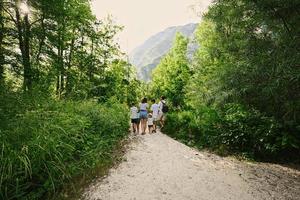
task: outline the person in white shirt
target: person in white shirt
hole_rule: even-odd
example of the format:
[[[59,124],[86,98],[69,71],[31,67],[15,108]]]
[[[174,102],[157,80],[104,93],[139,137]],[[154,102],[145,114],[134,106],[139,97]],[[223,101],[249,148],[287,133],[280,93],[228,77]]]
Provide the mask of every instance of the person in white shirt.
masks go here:
[[[150,110],[152,111],[153,123],[153,132],[157,133],[156,132],[156,124],[159,118],[159,106],[156,102],[155,99],[152,99],[152,104]]]
[[[139,116],[138,109],[133,102],[130,109],[130,115],[132,126],[132,128],[133,132],[138,134],[139,132],[139,128],[138,123],[139,125]]]
[[[146,131],[147,122],[148,114],[148,107],[147,98],[143,98],[141,103],[140,104],[140,113],[141,125],[142,135],[144,135]]]
[[[153,118],[151,113],[149,113],[148,116],[148,126],[149,134],[153,133],[153,129],[154,123]]]
[[[163,108],[166,103],[165,96],[162,96],[158,105],[159,105],[159,107],[158,118],[160,122],[160,126],[162,126],[159,128],[163,128],[165,119],[165,113],[163,112],[164,108]]]

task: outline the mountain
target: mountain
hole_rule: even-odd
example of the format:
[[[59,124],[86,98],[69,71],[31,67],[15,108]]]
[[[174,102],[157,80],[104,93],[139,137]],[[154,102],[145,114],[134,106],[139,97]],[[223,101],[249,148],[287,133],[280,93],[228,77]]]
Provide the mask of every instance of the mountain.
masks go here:
[[[161,32],[154,35],[147,40],[141,45],[132,51],[129,56],[130,61],[137,69],[138,74],[138,78],[147,82],[151,80],[151,73],[154,68],[158,65],[160,61],[163,57],[171,48],[177,32],[181,33],[185,36],[190,38],[190,43],[188,47],[188,55],[190,58],[197,47],[192,41],[196,28],[198,24],[193,23],[182,26],[176,26],[170,27]]]

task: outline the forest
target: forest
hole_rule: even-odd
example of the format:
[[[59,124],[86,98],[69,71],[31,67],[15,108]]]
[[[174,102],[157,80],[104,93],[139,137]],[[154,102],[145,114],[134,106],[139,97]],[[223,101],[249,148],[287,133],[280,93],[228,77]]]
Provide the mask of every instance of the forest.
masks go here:
[[[178,33],[170,52],[164,58],[152,74],[151,93],[157,96],[166,95],[173,112],[168,113],[166,126],[164,132],[185,143],[200,148],[207,148],[224,155],[237,154],[245,158],[262,160],[283,162],[284,159],[299,162],[300,148],[300,58],[299,46],[300,42],[299,9],[300,1],[257,0],[217,0],[208,10],[198,28],[195,39],[200,48],[191,60],[187,56],[188,39]]]
[[[127,62],[125,54],[121,52],[119,45],[114,40],[116,34],[123,30],[121,26],[114,24],[110,18],[99,20],[92,13],[89,0],[60,0],[20,1],[0,0],[0,7],[0,142],[0,199],[31,199],[50,198],[61,190],[62,186],[90,169],[107,167],[112,163],[113,153],[128,132],[129,124],[126,103],[138,97],[140,81],[135,78],[134,68]]]
[[[115,36],[123,29],[109,18],[99,20],[92,14],[90,0],[13,0],[0,0],[0,170],[0,199],[50,199],[55,197],[66,184],[90,170],[109,167],[114,159],[114,153],[128,133],[129,125],[128,103],[136,102],[143,96],[157,98],[165,94],[170,109],[163,132],[191,146],[208,149],[223,155],[237,155],[250,159],[279,162],[299,162],[300,148],[300,57],[299,52],[300,36],[299,15],[300,2],[291,0],[216,0],[203,17],[199,25],[195,39],[200,46],[192,59],[187,58],[187,49],[188,39],[178,33],[170,51],[162,60],[152,74],[152,82],[147,85],[137,79],[135,69],[128,61],[126,56],[115,41]]]

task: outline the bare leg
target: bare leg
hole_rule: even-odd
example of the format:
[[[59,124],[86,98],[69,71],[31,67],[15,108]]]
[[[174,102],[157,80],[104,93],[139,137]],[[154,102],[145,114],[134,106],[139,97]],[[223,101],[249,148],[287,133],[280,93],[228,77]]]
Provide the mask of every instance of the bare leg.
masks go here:
[[[136,134],[139,134],[139,127],[138,123],[135,123],[136,130]]]
[[[140,127],[140,121],[138,121],[137,126],[137,132],[139,135]]]
[[[145,118],[144,121],[144,133],[146,133],[147,120]]]
[[[160,128],[164,127],[163,126],[162,116],[160,119]]]
[[[141,119],[141,124],[142,134],[145,134],[146,127],[145,124],[146,120],[145,119]]]
[[[132,132],[136,133],[135,132],[135,130],[134,123],[131,123]]]
[[[161,128],[165,127],[164,126],[164,115],[162,115],[160,120]]]
[[[134,123],[134,127],[135,131],[134,131],[137,135],[139,133],[139,129],[138,128],[137,123]]]

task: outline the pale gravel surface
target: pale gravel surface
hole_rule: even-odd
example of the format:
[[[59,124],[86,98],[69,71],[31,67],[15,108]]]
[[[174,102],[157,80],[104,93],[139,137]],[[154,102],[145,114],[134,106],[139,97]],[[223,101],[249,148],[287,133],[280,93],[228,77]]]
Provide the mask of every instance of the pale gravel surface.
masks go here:
[[[233,158],[223,158],[207,152],[198,151],[174,140],[163,134],[159,133],[155,134],[135,137],[130,145],[123,162],[118,166],[110,171],[109,175],[100,180],[97,180],[87,188],[82,198],[86,200],[252,200],[256,199],[269,200],[300,200],[300,173],[299,171],[273,164],[253,163],[243,161],[239,161]]]

